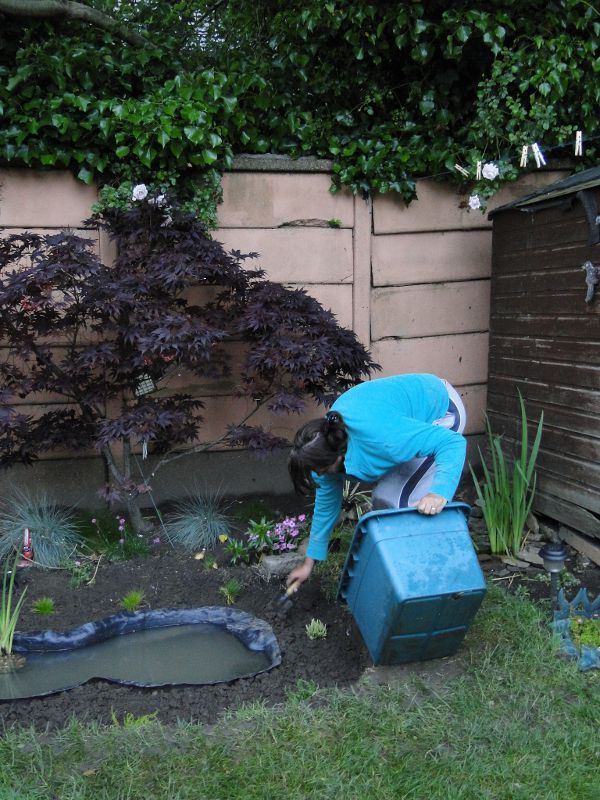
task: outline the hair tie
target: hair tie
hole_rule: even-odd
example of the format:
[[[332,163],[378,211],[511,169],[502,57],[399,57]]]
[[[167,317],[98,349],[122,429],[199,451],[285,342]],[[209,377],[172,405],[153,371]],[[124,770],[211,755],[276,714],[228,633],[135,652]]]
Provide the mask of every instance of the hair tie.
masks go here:
[[[327,420],[330,424],[338,424],[342,422],[341,416],[338,412],[332,411],[328,411],[325,416]]]

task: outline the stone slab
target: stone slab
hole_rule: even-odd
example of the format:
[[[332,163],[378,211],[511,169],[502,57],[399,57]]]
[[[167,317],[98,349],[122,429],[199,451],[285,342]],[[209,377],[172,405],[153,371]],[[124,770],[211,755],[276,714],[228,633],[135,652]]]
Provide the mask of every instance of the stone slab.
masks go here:
[[[83,221],[90,216],[93,203],[97,201],[97,191],[95,186],[87,186],[67,171],[39,171],[27,169],[0,170],[0,226],[23,228],[50,228],[81,227]]]
[[[373,286],[395,286],[488,278],[491,273],[491,260],[492,240],[491,231],[485,230],[409,233],[374,236],[372,247]]]
[[[371,301],[371,337],[373,341],[391,336],[415,337],[485,331],[489,329],[490,283],[486,280],[453,283],[429,284],[414,286],[373,289]]]
[[[223,202],[218,208],[219,228],[238,228],[275,227],[302,219],[339,220],[342,227],[352,227],[354,215],[353,195],[348,190],[333,194],[329,190],[331,183],[330,176],[325,174],[239,173],[226,173],[223,177]]]
[[[380,376],[404,373],[431,372],[445,378],[455,385],[485,384],[487,380],[488,346],[488,333],[469,333],[468,334],[399,339],[385,339],[373,343],[371,350],[374,360],[383,366]]]
[[[223,244],[226,250],[238,250],[244,253],[257,252],[260,258],[245,261],[244,266],[248,268],[258,267],[266,271],[268,279],[281,283],[298,282],[299,275],[304,283],[353,283],[353,253],[352,230],[346,229],[311,227],[291,227],[270,229],[254,228],[248,229],[228,228],[216,230],[212,237]]]

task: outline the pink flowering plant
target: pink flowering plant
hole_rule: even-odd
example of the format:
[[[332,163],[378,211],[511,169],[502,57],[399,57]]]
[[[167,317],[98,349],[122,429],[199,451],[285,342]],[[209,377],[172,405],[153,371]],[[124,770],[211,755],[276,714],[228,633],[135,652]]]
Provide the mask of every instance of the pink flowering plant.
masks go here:
[[[287,517],[276,523],[270,525],[265,531],[264,520],[252,531],[252,525],[248,534],[248,539],[252,547],[260,553],[269,554],[281,554],[288,552],[295,551],[308,534],[308,521],[305,513],[292,517]]]
[[[234,566],[239,562],[250,563],[265,555],[279,555],[297,550],[300,543],[308,536],[309,528],[309,521],[305,514],[292,517],[287,517],[277,523],[263,516],[260,520],[249,520],[245,535],[240,538],[230,537],[225,544],[224,548]]]

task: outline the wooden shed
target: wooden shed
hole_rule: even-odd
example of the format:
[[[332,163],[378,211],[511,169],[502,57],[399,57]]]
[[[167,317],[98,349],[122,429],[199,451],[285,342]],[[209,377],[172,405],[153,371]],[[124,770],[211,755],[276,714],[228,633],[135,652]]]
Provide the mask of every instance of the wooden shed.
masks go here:
[[[600,283],[600,167],[573,175],[508,205],[500,207],[490,214],[493,224],[488,409],[492,429],[510,441],[519,437],[518,388],[524,398],[532,430],[543,409],[545,422],[538,464],[538,486],[534,509],[561,524],[561,536],[597,561],[600,542]]]

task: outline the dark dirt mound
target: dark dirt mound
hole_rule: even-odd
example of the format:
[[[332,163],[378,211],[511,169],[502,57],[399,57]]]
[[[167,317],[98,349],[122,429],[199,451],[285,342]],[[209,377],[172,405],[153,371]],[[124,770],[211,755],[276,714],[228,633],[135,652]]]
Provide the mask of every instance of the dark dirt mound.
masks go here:
[[[46,697],[0,702],[0,719],[6,724],[34,725],[39,728],[62,726],[73,716],[80,720],[111,723],[113,711],[120,721],[127,713],[137,716],[154,713],[161,722],[170,723],[178,720],[212,723],[224,710],[234,709],[244,703],[261,700],[272,704],[285,700],[286,690],[294,688],[299,680],[312,681],[322,687],[347,685],[357,680],[369,659],[351,615],[345,606],[327,599],[318,580],[314,578],[299,594],[290,613],[282,617],[273,601],[282,593],[283,583],[277,580],[265,581],[255,567],[220,566],[216,569],[208,569],[191,555],[178,554],[168,548],[143,559],[100,564],[94,583],[77,589],[71,588],[68,573],[30,568],[19,571],[19,588],[28,585],[27,599],[19,623],[22,632],[50,628],[63,631],[122,611],[120,604],[123,597],[132,590],[143,590],[147,608],[221,606],[225,604],[219,589],[228,579],[236,577],[243,587],[235,607],[266,620],[273,628],[282,652],[282,664],[269,672],[230,683],[211,686],[177,686],[154,689],[141,689],[98,680]],[[312,641],[307,637],[305,625],[316,617],[327,625],[327,639]],[[49,618],[31,612],[32,604],[41,597],[52,597],[57,612]]]

